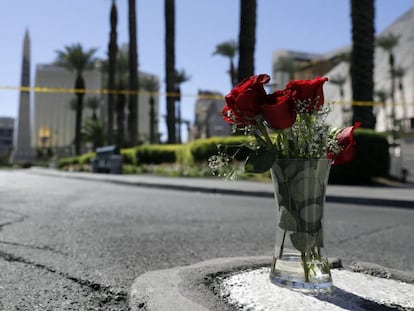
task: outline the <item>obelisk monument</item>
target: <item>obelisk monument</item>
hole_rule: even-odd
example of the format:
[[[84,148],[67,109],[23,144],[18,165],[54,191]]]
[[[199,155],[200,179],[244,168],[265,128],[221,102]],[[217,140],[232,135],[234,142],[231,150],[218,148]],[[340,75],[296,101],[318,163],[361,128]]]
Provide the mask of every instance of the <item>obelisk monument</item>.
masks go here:
[[[11,163],[23,163],[32,162],[34,159],[34,155],[31,143],[31,129],[30,106],[30,92],[28,88],[30,87],[30,39],[28,30],[26,30],[23,46],[23,54],[21,78],[21,88],[20,92],[18,116],[16,141],[14,144],[14,150],[11,157]]]

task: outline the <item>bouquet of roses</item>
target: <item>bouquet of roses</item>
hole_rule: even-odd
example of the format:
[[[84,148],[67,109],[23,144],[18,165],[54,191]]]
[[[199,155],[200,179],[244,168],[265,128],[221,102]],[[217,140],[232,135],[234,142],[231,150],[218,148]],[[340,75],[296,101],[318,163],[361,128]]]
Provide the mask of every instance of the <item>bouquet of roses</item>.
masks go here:
[[[239,83],[225,98],[226,104],[222,111],[224,120],[233,126],[233,129],[255,137],[255,141],[247,145],[251,151],[245,164],[245,172],[250,173],[260,173],[269,170],[277,158],[317,159],[326,157],[332,159],[332,164],[341,164],[351,161],[355,154],[355,142],[353,138],[353,131],[360,126],[359,122],[347,128],[332,129],[326,123],[326,117],[331,107],[324,104],[323,85],[328,79],[319,77],[312,80],[291,80],[283,90],[278,90],[270,94],[266,93],[263,85],[271,81],[268,74],[260,74],[248,78]],[[209,165],[213,172],[219,173],[235,156],[227,154],[225,150],[219,150],[219,154],[209,158]],[[275,132],[275,136],[270,134],[269,130]]]
[[[320,77],[310,80],[291,80],[283,90],[278,90],[270,94],[265,91],[264,86],[271,78],[264,73],[242,80],[225,98],[226,104],[223,110],[223,119],[232,125],[236,131],[241,131],[255,138],[250,143],[243,145],[249,149],[244,171],[251,173],[260,173],[270,170],[275,188],[275,194],[278,204],[278,230],[282,230],[280,244],[272,266],[271,275],[280,278],[279,269],[287,257],[286,252],[291,255],[293,249],[299,252],[305,282],[326,276],[330,279],[328,262],[323,257],[321,251],[323,247],[323,233],[322,224],[324,199],[327,179],[331,162],[335,165],[349,162],[353,159],[356,151],[353,131],[360,126],[360,122],[349,127],[333,129],[326,124],[326,118],[331,106],[324,103],[323,85],[329,79]],[[233,154],[229,156],[227,147],[220,146],[218,155],[210,157],[209,166],[216,172],[228,178],[234,178],[234,168],[228,173],[227,167],[242,146]]]

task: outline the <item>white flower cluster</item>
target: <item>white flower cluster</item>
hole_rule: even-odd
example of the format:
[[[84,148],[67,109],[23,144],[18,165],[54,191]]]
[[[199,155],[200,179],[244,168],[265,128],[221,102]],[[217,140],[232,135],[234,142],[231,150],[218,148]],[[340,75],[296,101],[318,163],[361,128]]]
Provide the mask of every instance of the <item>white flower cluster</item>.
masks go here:
[[[326,118],[331,109],[330,104],[322,106],[318,112],[314,114],[304,113],[299,116],[298,120],[292,127],[292,137],[294,137],[292,142],[294,146],[296,146],[295,154],[291,155],[297,157],[316,158],[320,158],[326,155],[327,142],[329,130],[329,126],[326,125]],[[304,106],[300,106],[299,109],[303,109]]]
[[[330,152],[336,155],[337,155],[341,154],[344,148],[344,147],[340,145],[338,141],[334,138],[328,138],[327,145],[328,148]]]
[[[222,177],[226,180],[233,180],[237,178],[237,173],[236,168],[229,164],[233,163],[232,162],[232,159],[224,152],[220,152],[219,154],[211,156],[208,160],[208,166],[209,166],[211,170],[213,175],[218,175],[216,176]]]
[[[308,110],[313,110],[312,107],[316,107],[320,101],[320,96],[316,96],[316,97],[312,99],[300,100],[294,100],[296,112],[299,113],[306,113],[310,111]]]

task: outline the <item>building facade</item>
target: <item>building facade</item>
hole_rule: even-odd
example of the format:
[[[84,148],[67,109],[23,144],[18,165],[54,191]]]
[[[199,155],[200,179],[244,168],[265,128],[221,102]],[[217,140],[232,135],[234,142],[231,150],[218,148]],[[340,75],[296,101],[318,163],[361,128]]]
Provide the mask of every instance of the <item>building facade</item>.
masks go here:
[[[0,158],[8,159],[13,149],[14,126],[14,119],[10,117],[0,117]]]
[[[327,121],[334,126],[349,125],[352,100],[352,92],[349,62],[341,56],[351,53],[351,47],[347,46],[322,54],[313,54],[300,51],[291,51],[279,50],[274,52],[273,61],[273,82],[278,89],[284,88],[289,79],[310,79],[316,76],[325,76],[330,79],[324,86],[325,101],[333,103],[331,112]],[[391,34],[399,38],[398,44],[393,50],[396,68],[404,68],[404,75],[397,83],[394,99],[394,103],[390,103],[390,98],[386,99],[385,104],[381,104],[382,100],[378,97],[374,98],[377,104],[373,108],[377,119],[376,130],[383,131],[390,127],[391,106],[395,104],[396,120],[401,123],[405,131],[412,131],[414,123],[414,42],[414,8],[404,14],[377,36],[377,38]],[[387,52],[376,45],[375,52],[375,63],[374,78],[375,92],[384,91],[386,95],[390,93],[391,83],[390,70],[388,62],[389,56]],[[287,60],[292,60],[295,64],[292,77],[287,70],[281,70],[279,64]],[[341,86],[334,81],[342,81]]]
[[[225,104],[224,96],[220,93],[211,91],[202,91],[201,89],[198,93],[198,98],[195,104],[195,114],[194,125],[190,132],[189,139],[190,140],[215,136],[226,136],[231,134],[231,126],[223,120],[221,112]]]
[[[35,81],[35,86],[37,89],[34,96],[33,115],[32,144],[33,148],[38,149],[50,148],[65,154],[69,154],[73,153],[73,145],[75,133],[75,107],[73,103],[76,99],[73,89],[76,76],[74,73],[53,64],[41,64],[36,66]],[[86,88],[86,93],[84,99],[83,122],[92,118],[94,111],[85,104],[89,99],[94,98],[99,102],[99,106],[96,112],[97,118],[105,124],[107,119],[107,98],[101,69],[97,64],[96,68],[83,72]],[[150,135],[150,111],[151,113],[150,97],[153,97],[154,114],[158,120],[158,110],[159,100],[157,95],[142,92],[139,96],[138,125],[139,141],[144,142],[148,142]],[[90,144],[84,144],[83,149],[84,153],[92,148]],[[140,72],[140,76],[152,77],[158,80],[155,76]],[[125,120],[128,120],[128,108],[126,103],[125,112]],[[127,128],[126,122],[123,128]]]

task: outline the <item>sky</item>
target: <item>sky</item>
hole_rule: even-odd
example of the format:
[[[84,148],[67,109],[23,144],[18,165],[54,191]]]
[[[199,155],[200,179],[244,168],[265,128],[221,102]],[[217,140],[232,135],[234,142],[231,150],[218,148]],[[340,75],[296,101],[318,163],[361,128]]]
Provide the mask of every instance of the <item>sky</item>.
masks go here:
[[[0,39],[2,43],[0,50],[0,116],[17,117],[19,95],[17,90],[4,90],[4,86],[19,86],[20,80],[24,32],[28,29],[31,40],[31,84],[34,85],[35,64],[52,63],[56,57],[56,50],[61,50],[65,46],[80,42],[85,49],[97,48],[97,57],[106,57],[110,29],[109,16],[111,0],[14,0],[8,2],[4,9],[0,10]],[[239,0],[176,0],[176,66],[178,70],[182,69],[192,78],[187,82],[182,84],[182,118],[190,121],[194,120],[194,106],[198,90],[218,91],[225,95],[231,88],[227,71],[229,66],[227,58],[212,55],[217,44],[233,39],[237,41],[239,29]],[[255,73],[271,73],[273,52],[278,49],[298,50],[315,53],[324,53],[351,44],[350,0],[257,0],[257,17],[255,61]],[[139,70],[157,75],[161,82],[161,92],[165,92],[165,51],[164,0],[137,0],[137,25]],[[414,5],[414,0],[376,0],[375,28],[377,35]],[[128,43],[128,0],[117,0],[118,16],[118,45]],[[160,130],[163,135],[161,139],[166,139],[166,128],[162,117],[165,113],[165,99],[160,97]]]

